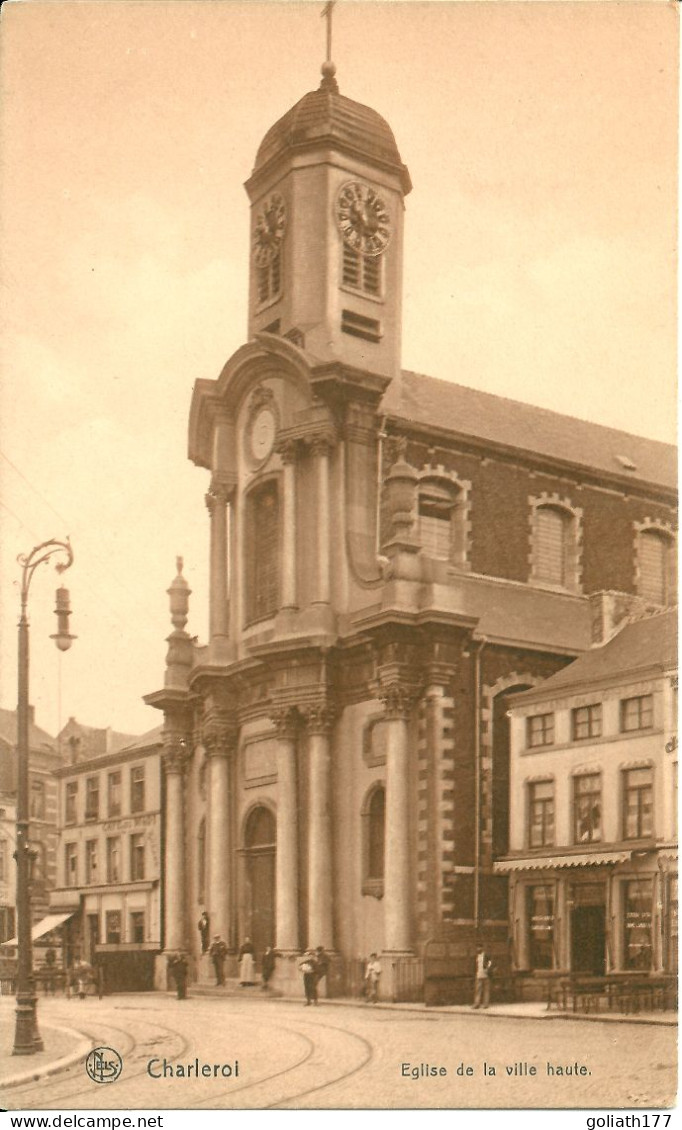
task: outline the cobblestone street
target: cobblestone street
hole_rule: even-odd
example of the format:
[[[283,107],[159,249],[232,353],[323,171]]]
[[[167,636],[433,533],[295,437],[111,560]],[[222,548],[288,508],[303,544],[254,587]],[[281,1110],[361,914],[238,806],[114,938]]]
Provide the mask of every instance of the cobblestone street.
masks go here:
[[[3,1105],[14,1109],[334,1108],[601,1107],[617,1108],[670,1106],[675,1094],[676,1027],[669,1026],[520,1018],[322,1003],[318,1009],[305,1009],[300,1002],[237,998],[197,998],[182,1002],[160,994],[84,1001],[41,1000],[40,1020],[48,1050],[51,1026],[64,1026],[83,1033],[94,1043],[116,1048],[123,1060],[123,1072],[117,1081],[104,1087],[88,1079],[83,1058],[45,1084],[43,1080],[6,1088]],[[3,1002],[3,1021],[9,1020],[10,1001]],[[196,1078],[196,1061],[210,1066]],[[27,1062],[15,1060],[11,1068],[29,1069]],[[2,1022],[9,1046],[11,1024]]]

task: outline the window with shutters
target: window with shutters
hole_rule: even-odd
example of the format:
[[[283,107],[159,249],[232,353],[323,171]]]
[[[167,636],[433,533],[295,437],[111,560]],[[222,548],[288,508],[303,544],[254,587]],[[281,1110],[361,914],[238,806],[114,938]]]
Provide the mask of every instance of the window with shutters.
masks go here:
[[[567,533],[567,524],[566,515],[559,510],[551,507],[540,507],[536,515],[536,554],[535,559],[537,579],[561,586],[565,584],[566,579]]]
[[[576,592],[580,590],[580,522],[581,512],[557,497],[545,495],[538,499],[531,500],[531,581],[542,586]]]
[[[637,538],[637,584],[638,594],[649,603],[663,606],[675,603],[675,557],[674,542],[671,536],[664,531],[649,528],[639,530]]]
[[[344,243],[343,248],[342,271],[342,285],[376,297],[381,296],[382,282],[382,265],[383,261],[381,256],[365,256],[354,250]]]
[[[262,265],[258,265],[256,269],[256,283],[258,304],[262,306],[278,297],[281,291],[281,253],[277,252],[270,261]]]
[[[468,520],[467,500],[469,484],[429,470],[420,478],[418,498],[418,535],[423,555],[429,558],[451,562],[465,569],[468,564],[468,549],[467,542]]]
[[[254,622],[274,615],[279,606],[279,542],[280,538],[279,521],[279,504],[277,482],[269,481],[251,492],[247,500],[247,521],[246,556],[244,564],[246,587],[246,622]]]

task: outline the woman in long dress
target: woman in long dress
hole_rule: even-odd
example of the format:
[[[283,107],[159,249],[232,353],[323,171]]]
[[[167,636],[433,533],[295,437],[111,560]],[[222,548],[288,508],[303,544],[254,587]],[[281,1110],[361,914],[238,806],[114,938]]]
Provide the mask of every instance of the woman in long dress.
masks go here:
[[[253,945],[247,936],[239,951],[239,981],[241,986],[254,984],[256,980],[254,955],[255,953]]]

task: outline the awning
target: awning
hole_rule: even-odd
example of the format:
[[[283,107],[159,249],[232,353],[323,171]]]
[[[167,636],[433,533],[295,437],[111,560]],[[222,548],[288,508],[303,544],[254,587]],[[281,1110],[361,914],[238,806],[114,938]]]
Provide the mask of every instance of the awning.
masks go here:
[[[68,913],[48,915],[38,923],[32,927],[31,935],[33,941],[43,936],[62,924],[73,916],[73,912]],[[2,943],[3,946],[18,946],[18,938],[16,937]]]
[[[615,864],[629,861],[632,855],[629,851],[560,855],[549,857],[529,857],[497,861],[493,863],[493,872],[498,873],[507,873],[516,871],[537,870],[551,870],[563,868],[568,868],[598,866],[602,864]]]

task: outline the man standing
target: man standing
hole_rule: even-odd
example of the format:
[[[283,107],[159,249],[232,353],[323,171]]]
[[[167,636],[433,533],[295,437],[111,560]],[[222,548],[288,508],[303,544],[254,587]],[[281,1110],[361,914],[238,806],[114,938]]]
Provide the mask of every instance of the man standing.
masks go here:
[[[169,961],[169,973],[175,982],[177,999],[180,1000],[186,999],[187,991],[188,964],[184,953],[179,952],[173,955]]]
[[[204,909],[200,918],[198,925],[198,929],[200,933],[201,943],[201,953],[204,954],[208,952],[209,946],[209,935],[210,921],[207,913]]]
[[[315,998],[315,1003],[317,1003],[317,990],[321,981],[327,974],[329,963],[329,957],[322,946],[317,946],[315,953],[315,985],[316,989]]]
[[[225,984],[224,973],[224,962],[227,952],[227,948],[219,934],[216,934],[210,947],[209,952],[214,967],[216,978],[216,986],[222,986]]]
[[[303,975],[305,1002],[306,1006],[317,1002],[315,953],[312,949],[308,949],[304,955],[299,967]]]
[[[492,962],[482,945],[477,946],[476,960],[475,983],[475,994],[474,1003],[472,1007],[476,1009],[480,1007],[487,1008],[490,1003],[490,971],[492,966]]]
[[[261,965],[262,988],[265,992],[269,986],[269,982],[275,968],[276,958],[275,952],[271,946],[267,946],[263,954]]]

